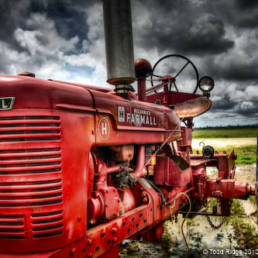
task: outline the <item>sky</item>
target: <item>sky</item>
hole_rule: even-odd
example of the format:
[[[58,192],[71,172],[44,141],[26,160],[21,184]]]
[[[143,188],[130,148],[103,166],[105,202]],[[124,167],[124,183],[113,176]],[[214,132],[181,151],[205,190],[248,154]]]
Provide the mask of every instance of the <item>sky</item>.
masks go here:
[[[258,0],[218,0],[214,1],[198,0],[131,0],[132,10],[134,50],[134,58],[147,58],[153,66],[160,57],[170,54],[180,54],[190,58],[197,68],[200,76],[208,75],[215,79],[215,87],[211,94],[213,105],[211,110],[205,114],[195,119],[195,125],[199,127],[257,124],[258,106]],[[91,85],[111,87],[106,83],[106,67],[102,4],[101,0],[0,0],[0,74],[15,74],[25,71],[34,72],[38,78],[53,79],[83,83]],[[169,58],[154,71],[158,74],[163,76],[168,72],[174,72],[170,65],[177,63],[177,59]],[[185,72],[180,75],[181,84],[180,90],[188,89],[188,85],[195,84],[194,80],[189,80],[188,73],[192,73],[190,65]],[[164,67],[170,67],[166,72]]]

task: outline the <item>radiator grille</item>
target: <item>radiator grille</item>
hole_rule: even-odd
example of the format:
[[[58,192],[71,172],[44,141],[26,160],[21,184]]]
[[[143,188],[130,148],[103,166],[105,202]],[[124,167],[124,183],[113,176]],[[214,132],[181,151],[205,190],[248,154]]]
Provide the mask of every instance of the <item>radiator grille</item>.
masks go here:
[[[55,236],[63,233],[63,218],[62,207],[63,197],[62,174],[61,143],[61,124],[59,116],[37,115],[35,116],[12,116],[0,117],[0,239],[11,239],[40,238]],[[15,209],[24,214],[11,215]],[[34,213],[39,210],[42,213]]]

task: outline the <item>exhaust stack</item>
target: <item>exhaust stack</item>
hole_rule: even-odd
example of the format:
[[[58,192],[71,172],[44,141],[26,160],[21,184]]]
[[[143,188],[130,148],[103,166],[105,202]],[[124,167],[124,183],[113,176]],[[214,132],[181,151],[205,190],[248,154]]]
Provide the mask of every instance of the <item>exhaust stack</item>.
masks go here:
[[[106,56],[107,70],[107,82],[113,85],[117,88],[115,90],[118,95],[127,96],[128,91],[133,89],[130,83],[134,83],[135,79],[134,57],[133,44],[132,30],[131,13],[131,9],[130,0],[103,0],[104,25],[105,33]]]

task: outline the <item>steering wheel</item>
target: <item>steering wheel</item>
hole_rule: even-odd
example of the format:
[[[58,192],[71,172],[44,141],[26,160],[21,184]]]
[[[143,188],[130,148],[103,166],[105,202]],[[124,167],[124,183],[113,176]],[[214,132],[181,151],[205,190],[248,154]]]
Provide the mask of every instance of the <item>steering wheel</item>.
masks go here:
[[[167,66],[165,67],[171,69],[173,74],[172,76],[173,80],[170,81],[172,82],[169,82],[169,90],[171,90],[172,84],[173,84],[177,92],[179,92],[179,89],[177,84],[176,83],[177,80],[180,76],[183,71],[185,72],[185,76],[188,76],[188,79],[190,79],[190,85],[191,83],[190,92],[195,94],[198,88],[199,78],[199,74],[197,69],[193,62],[188,58],[182,55],[176,54],[171,54],[163,57],[158,60],[153,67],[153,70],[151,76],[151,85],[154,86],[153,81],[153,76],[161,78],[163,77],[160,75],[155,75],[154,71],[161,62],[168,58],[181,59],[181,63],[184,62],[180,66],[176,68]],[[188,69],[187,74],[185,71],[189,66],[190,70]],[[173,62],[174,63],[172,63],[175,67],[177,63]],[[191,76],[189,78],[189,71]],[[157,93],[155,89],[154,91]]]

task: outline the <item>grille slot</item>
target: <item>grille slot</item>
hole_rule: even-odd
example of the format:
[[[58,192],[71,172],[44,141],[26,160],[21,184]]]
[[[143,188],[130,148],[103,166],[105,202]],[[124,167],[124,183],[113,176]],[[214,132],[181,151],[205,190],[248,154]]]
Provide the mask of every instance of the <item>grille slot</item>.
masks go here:
[[[33,141],[47,141],[51,140],[55,141],[59,141],[61,136],[60,127],[60,118],[57,116],[14,116],[12,117],[0,117],[0,142],[10,142]]]
[[[40,238],[51,237],[59,235],[63,233],[63,211],[61,210],[57,210],[59,211],[56,211],[41,213],[32,214],[31,216],[33,237],[36,238]]]
[[[24,215],[5,215],[1,214],[0,217],[0,239],[25,239],[24,220]]]
[[[31,181],[16,182],[12,181],[4,182],[0,183],[0,207],[19,207],[30,206],[47,205],[54,204],[62,202],[62,179],[60,175],[56,174],[53,179],[49,180]],[[54,178],[58,176],[60,178]]]
[[[0,175],[15,175],[28,174],[32,173],[33,174],[55,172],[61,172],[61,148],[46,148],[44,149],[23,149],[15,151],[13,150],[7,151],[9,150],[0,151]]]

